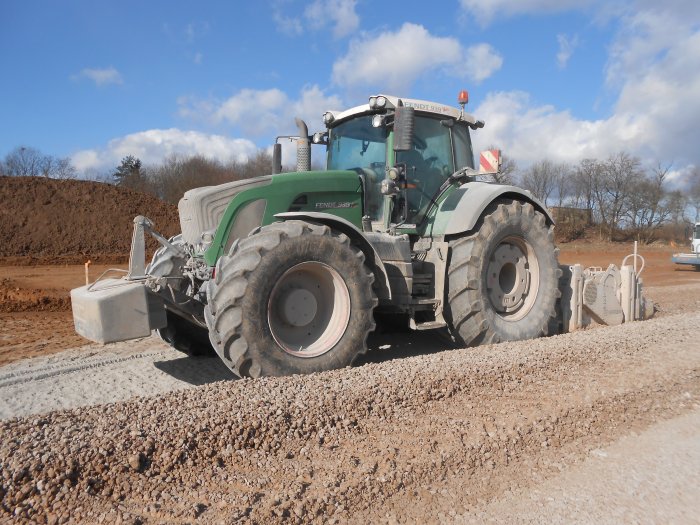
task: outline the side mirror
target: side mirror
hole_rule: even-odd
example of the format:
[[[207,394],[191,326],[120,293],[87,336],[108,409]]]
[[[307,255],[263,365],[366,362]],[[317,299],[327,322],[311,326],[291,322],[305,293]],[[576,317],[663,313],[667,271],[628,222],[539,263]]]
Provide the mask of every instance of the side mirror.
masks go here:
[[[328,145],[328,132],[317,132],[312,135],[312,142],[313,144],[322,145]]]
[[[415,117],[414,108],[410,107],[400,106],[395,108],[394,123],[394,144],[393,148],[395,152],[402,151],[407,151],[412,150],[415,126]]]

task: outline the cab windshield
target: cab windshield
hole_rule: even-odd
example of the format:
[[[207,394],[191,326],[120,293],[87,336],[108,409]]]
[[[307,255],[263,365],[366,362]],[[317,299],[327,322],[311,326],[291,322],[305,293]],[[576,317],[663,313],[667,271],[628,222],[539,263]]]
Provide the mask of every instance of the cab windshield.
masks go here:
[[[415,117],[415,131],[412,150],[397,152],[395,161],[397,165],[404,164],[406,173],[405,189],[396,198],[392,221],[418,225],[423,219],[443,182],[458,169],[465,167],[473,167],[473,155],[469,132],[465,123],[420,115]],[[358,117],[340,124],[329,131],[327,166],[329,170],[355,170],[364,177],[365,185],[364,191],[365,211],[373,221],[382,220],[384,201],[381,191],[381,182],[386,178],[388,129],[384,127],[372,127],[372,115]]]
[[[462,123],[421,116],[415,116],[415,133],[412,150],[397,152],[396,164],[406,164],[406,222],[417,224],[421,222],[441,186],[449,176],[459,169],[465,167],[473,167],[473,159],[470,138],[466,126]]]
[[[330,130],[329,135],[327,166],[329,170],[354,170],[363,175],[365,180],[365,211],[373,221],[379,220],[383,212],[383,200],[380,189],[381,183],[385,176],[387,130],[382,127],[374,128],[371,123],[371,116],[361,116],[338,125]]]

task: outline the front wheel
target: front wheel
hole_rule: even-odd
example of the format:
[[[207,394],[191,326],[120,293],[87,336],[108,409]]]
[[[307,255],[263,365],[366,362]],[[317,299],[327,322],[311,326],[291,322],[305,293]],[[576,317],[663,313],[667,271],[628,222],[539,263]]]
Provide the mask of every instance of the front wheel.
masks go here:
[[[476,233],[450,241],[450,255],[447,274],[448,301],[445,307],[445,317],[448,322],[450,336],[455,343],[467,346],[496,342],[528,339],[546,335],[556,315],[556,302],[559,297],[558,280],[561,274],[557,259],[558,251],[553,244],[553,227],[548,227],[543,215],[535,210],[531,204],[514,201],[501,201],[484,216]]]
[[[373,275],[364,263],[364,253],[352,245],[346,235],[334,232],[328,226],[300,221],[288,221],[263,227],[235,245],[231,254],[217,263],[215,280],[208,282],[205,316],[210,332],[210,338],[218,354],[236,375],[253,377],[318,372],[350,365],[358,355],[365,352],[367,334],[374,329],[373,309],[377,301],[372,289]]]
[[[200,326],[166,309],[167,322],[167,326],[156,330],[159,337],[164,341],[177,350],[191,356],[215,356],[214,351],[209,340],[207,329]]]

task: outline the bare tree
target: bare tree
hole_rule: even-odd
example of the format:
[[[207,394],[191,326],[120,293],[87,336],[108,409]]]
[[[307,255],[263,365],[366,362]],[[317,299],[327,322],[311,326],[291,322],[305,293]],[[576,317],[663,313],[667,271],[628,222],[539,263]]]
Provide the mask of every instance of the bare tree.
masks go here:
[[[599,177],[602,167],[601,163],[594,159],[583,159],[573,171],[571,175],[570,202],[573,207],[582,208],[593,210],[595,201],[593,188],[595,180]]]
[[[76,168],[72,164],[68,158],[58,158],[55,163],[53,171],[51,176],[58,179],[70,179],[75,178],[76,174]]]
[[[25,146],[21,146],[16,148],[6,155],[4,163],[6,174],[10,176],[39,176],[43,174],[41,168],[45,156],[37,149]]]
[[[255,156],[244,161],[232,161],[226,164],[214,159],[209,159],[199,155],[188,157],[173,155],[165,159],[162,164],[147,168],[148,175],[155,192],[161,199],[171,202],[177,202],[185,192],[193,188],[204,186],[221,184],[227,182],[271,174],[272,159],[270,154],[264,151],[259,151]]]
[[[534,164],[527,169],[520,180],[523,187],[533,193],[533,195],[546,204],[548,200],[554,191],[556,186],[556,179],[558,169],[556,165],[549,160],[545,159]]]
[[[554,166],[554,185],[557,198],[557,206],[562,207],[564,204],[565,199],[569,197],[573,190],[572,171],[571,167],[566,164],[558,164]]]
[[[70,178],[74,177],[76,171],[68,158],[61,158],[44,154],[34,148],[23,146],[16,148],[6,155],[1,171],[3,175],[14,176],[39,176],[55,178]]]
[[[153,184],[156,193],[160,198],[169,202],[176,203],[186,191],[198,187],[220,184],[234,180],[234,172],[224,166],[218,161],[200,156],[184,157],[176,155],[171,155],[165,159],[161,165],[149,168],[149,177]]]
[[[626,217],[629,223],[629,228],[636,237],[638,241],[646,243],[652,242],[661,226],[669,217],[671,212],[664,186],[665,180],[670,168],[659,165],[653,171],[651,175],[644,175],[630,183],[627,193]]]
[[[680,190],[675,190],[667,193],[667,205],[669,212],[669,218],[673,224],[678,225],[687,222],[685,214],[690,199]]]
[[[623,151],[608,158],[602,165],[593,182],[593,192],[597,208],[608,237],[611,241],[614,233],[620,228],[623,218],[626,214],[629,201],[628,197],[634,183],[644,177],[639,160]]]
[[[259,150],[253,157],[248,159],[244,162],[234,162],[228,165],[228,168],[234,171],[236,179],[245,179],[269,174],[271,173],[272,159],[271,154],[264,150]]]

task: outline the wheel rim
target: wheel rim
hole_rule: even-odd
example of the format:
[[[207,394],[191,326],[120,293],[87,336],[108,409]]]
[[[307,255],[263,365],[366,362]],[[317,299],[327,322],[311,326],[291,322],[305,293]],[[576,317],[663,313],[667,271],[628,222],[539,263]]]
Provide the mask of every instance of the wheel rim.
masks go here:
[[[294,356],[307,358],[322,355],[334,347],[346,331],[350,318],[350,295],[345,282],[337,271],[324,263],[316,262],[305,262],[292,267],[283,274],[273,287],[268,303],[268,322],[273,338],[284,351]]]
[[[522,238],[518,237],[507,237],[498,244],[490,256],[487,268],[486,281],[487,294],[490,304],[500,317],[510,321],[516,321],[524,317],[532,308],[535,303],[539,286],[540,276],[538,259],[532,245]]]

